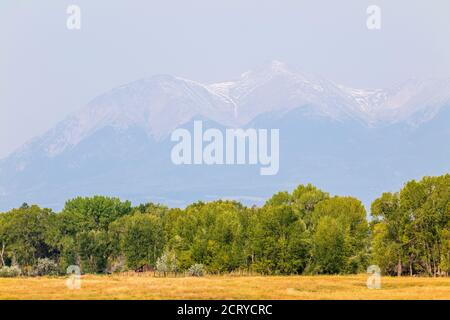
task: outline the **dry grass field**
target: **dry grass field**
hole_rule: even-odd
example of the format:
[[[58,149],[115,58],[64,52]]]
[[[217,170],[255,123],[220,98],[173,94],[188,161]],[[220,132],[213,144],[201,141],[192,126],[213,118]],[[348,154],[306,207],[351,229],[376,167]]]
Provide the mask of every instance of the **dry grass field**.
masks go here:
[[[199,278],[184,277],[176,278],[163,278],[140,274],[128,275],[82,275],[81,289],[67,289],[65,277],[19,278],[0,278],[0,299],[450,299],[450,278],[408,278],[382,277],[382,288],[377,290],[367,288],[366,283],[367,275],[339,276],[211,276]]]

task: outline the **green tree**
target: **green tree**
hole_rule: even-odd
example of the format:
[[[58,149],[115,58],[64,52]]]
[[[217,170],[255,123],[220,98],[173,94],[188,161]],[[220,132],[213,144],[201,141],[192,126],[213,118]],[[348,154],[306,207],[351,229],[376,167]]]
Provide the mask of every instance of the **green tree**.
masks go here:
[[[306,224],[309,229],[312,222],[312,214],[317,204],[329,198],[329,194],[317,188],[311,184],[305,185],[299,185],[293,192],[291,198],[292,205],[294,210],[298,213],[300,217]]]
[[[78,197],[71,200],[67,201],[62,211],[59,215],[61,231],[64,235],[74,235],[79,232],[93,230],[107,230],[110,223],[123,216],[130,214],[132,211],[131,203],[128,201],[122,202],[117,198],[112,198],[101,196],[96,196],[89,198]]]
[[[312,222],[311,231],[316,234],[318,226],[321,221],[332,221],[330,220],[320,220],[324,217],[331,217],[338,225],[340,230],[344,236],[345,248],[345,263],[339,271],[345,273],[349,273],[364,272],[368,264],[368,257],[367,253],[369,245],[368,236],[369,238],[369,229],[366,214],[366,210],[360,201],[351,197],[336,197],[326,199],[318,203],[315,207],[312,216]]]
[[[405,184],[401,191],[395,194],[387,193],[383,194],[381,198],[375,200],[372,205],[372,214],[376,219],[373,225],[374,238],[372,247],[374,262],[384,266],[384,272],[393,273],[392,267],[395,262],[395,272],[400,276],[407,267],[410,275],[417,273],[424,273],[435,276],[446,272],[446,259],[448,252],[446,240],[450,219],[450,174],[438,177],[426,177],[419,181],[411,181]]]
[[[312,253],[314,264],[313,272],[320,273],[334,274],[341,273],[346,269],[348,254],[348,245],[346,242],[346,236],[342,226],[337,219],[330,216],[325,216],[320,218],[315,232],[313,236],[313,246]]]
[[[275,273],[287,274],[292,273],[301,273],[304,269],[307,263],[307,257],[310,244],[309,239],[309,235],[306,229],[306,225],[290,205],[279,205],[273,206],[269,204],[259,211],[255,234],[256,250],[256,256],[255,269],[261,272],[270,274]]]
[[[162,253],[165,243],[165,237],[161,218],[151,214],[147,214],[135,213],[135,214],[123,217],[112,223],[109,234],[112,238],[117,239],[116,244],[112,246],[116,249],[116,256],[123,254],[126,259],[127,266],[132,269],[136,269],[146,265],[155,266],[157,259]]]
[[[396,193],[383,193],[381,197],[377,199],[372,203],[371,210],[372,214],[375,218],[380,219],[374,226],[374,232],[375,240],[373,244],[374,258],[374,263],[383,267],[385,273],[391,273],[395,271],[399,277],[402,273],[403,262],[407,259],[408,250],[407,246],[408,242],[408,238],[406,232],[408,228],[406,226],[410,224],[411,220],[407,213],[401,210],[400,205],[400,194]]]
[[[76,246],[80,261],[81,269],[84,273],[104,273],[107,269],[108,256],[110,252],[108,235],[105,231],[95,230],[91,230],[78,233],[76,237]]]
[[[14,209],[6,213],[0,215],[0,263],[3,265],[16,263],[22,266],[32,266],[36,262],[38,258],[50,257],[55,253],[50,243],[49,236],[51,230],[52,222],[55,217],[53,212],[49,209],[42,209],[35,205],[32,206],[23,206],[18,209]]]
[[[409,237],[413,240],[408,247],[414,246],[416,252],[418,252],[419,259],[424,266],[427,274],[435,276],[441,272],[440,267],[443,245],[442,241],[443,231],[447,228],[450,221],[450,213],[449,209],[450,195],[450,174],[438,177],[425,177],[420,182],[412,181],[408,182],[400,192],[401,211],[409,217],[412,221],[412,225],[409,229],[414,233]]]

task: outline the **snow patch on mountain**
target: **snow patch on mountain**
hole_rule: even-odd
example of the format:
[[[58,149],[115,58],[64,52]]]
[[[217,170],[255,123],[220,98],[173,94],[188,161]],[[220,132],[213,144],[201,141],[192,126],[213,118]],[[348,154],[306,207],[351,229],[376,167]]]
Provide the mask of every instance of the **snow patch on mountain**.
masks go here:
[[[329,118],[335,121],[355,120],[368,126],[381,126],[399,122],[404,122],[414,125],[430,120],[439,112],[440,108],[450,102],[450,79],[442,80],[423,80],[411,79],[389,89],[360,89],[343,86],[318,76],[292,69],[282,62],[274,61],[268,65],[245,73],[235,80],[206,85],[198,82],[168,75],[159,75],[133,82],[113,89],[95,98],[84,108],[68,117],[44,135],[28,143],[14,154],[28,153],[37,148],[43,150],[48,157],[54,157],[75,146],[102,128],[110,127],[117,131],[124,131],[132,127],[142,128],[149,138],[157,141],[165,137],[176,128],[188,122],[197,116],[209,119],[225,126],[242,127],[264,113],[283,114],[296,108],[308,108],[308,114]]]
[[[367,116],[368,123],[374,125],[387,125],[402,122],[406,122],[413,126],[430,120],[444,107],[450,103],[450,79],[426,79],[422,80],[414,79],[410,79],[389,89],[356,89],[343,86],[339,86],[341,90],[347,93],[359,106]]]

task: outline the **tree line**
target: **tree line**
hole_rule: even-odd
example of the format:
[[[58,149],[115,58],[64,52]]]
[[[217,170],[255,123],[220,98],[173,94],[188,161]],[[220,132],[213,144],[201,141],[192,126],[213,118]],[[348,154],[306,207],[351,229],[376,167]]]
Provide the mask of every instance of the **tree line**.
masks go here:
[[[25,275],[56,273],[64,273],[69,265],[79,265],[83,273],[107,273],[131,270],[161,270],[165,272],[181,272],[192,269],[195,274],[243,271],[265,274],[342,274],[365,272],[369,265],[378,265],[385,275],[424,275],[435,276],[448,275],[450,271],[450,174],[437,177],[426,177],[419,181],[409,181],[399,192],[383,194],[372,203],[370,220],[361,201],[352,197],[332,196],[310,184],[298,186],[292,193],[280,192],[275,194],[261,207],[247,207],[236,201],[196,202],[182,209],[150,203],[132,206],[130,202],[105,196],[79,197],[67,201],[60,213],[34,205],[24,204],[19,208],[0,214],[0,268],[15,268]]]

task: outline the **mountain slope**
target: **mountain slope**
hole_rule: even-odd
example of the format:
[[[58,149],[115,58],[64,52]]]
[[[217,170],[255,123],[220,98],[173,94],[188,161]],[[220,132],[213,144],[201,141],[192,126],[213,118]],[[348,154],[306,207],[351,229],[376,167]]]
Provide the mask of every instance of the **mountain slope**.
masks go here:
[[[247,203],[256,203],[273,192],[291,188],[300,183],[312,182],[332,192],[357,196],[367,203],[382,191],[397,189],[403,181],[429,174],[439,174],[450,169],[450,148],[443,147],[442,141],[450,140],[450,80],[410,80],[389,89],[355,89],[336,84],[320,77],[292,70],[283,63],[275,61],[269,65],[254,71],[246,72],[237,80],[207,85],[173,76],[162,75],[140,80],[114,89],[97,97],[77,113],[73,114],[43,135],[32,140],[7,158],[0,161],[0,211],[19,205],[24,201],[59,208],[67,198],[79,195],[103,194],[114,195],[137,201],[158,201],[174,205],[182,205],[189,201],[222,197],[243,199]],[[170,160],[170,150],[174,143],[170,141],[170,134],[176,127],[185,127],[191,130],[194,119],[204,119],[205,125],[221,129],[231,127],[280,128],[280,170],[277,176],[261,177],[256,166],[174,166]]]

